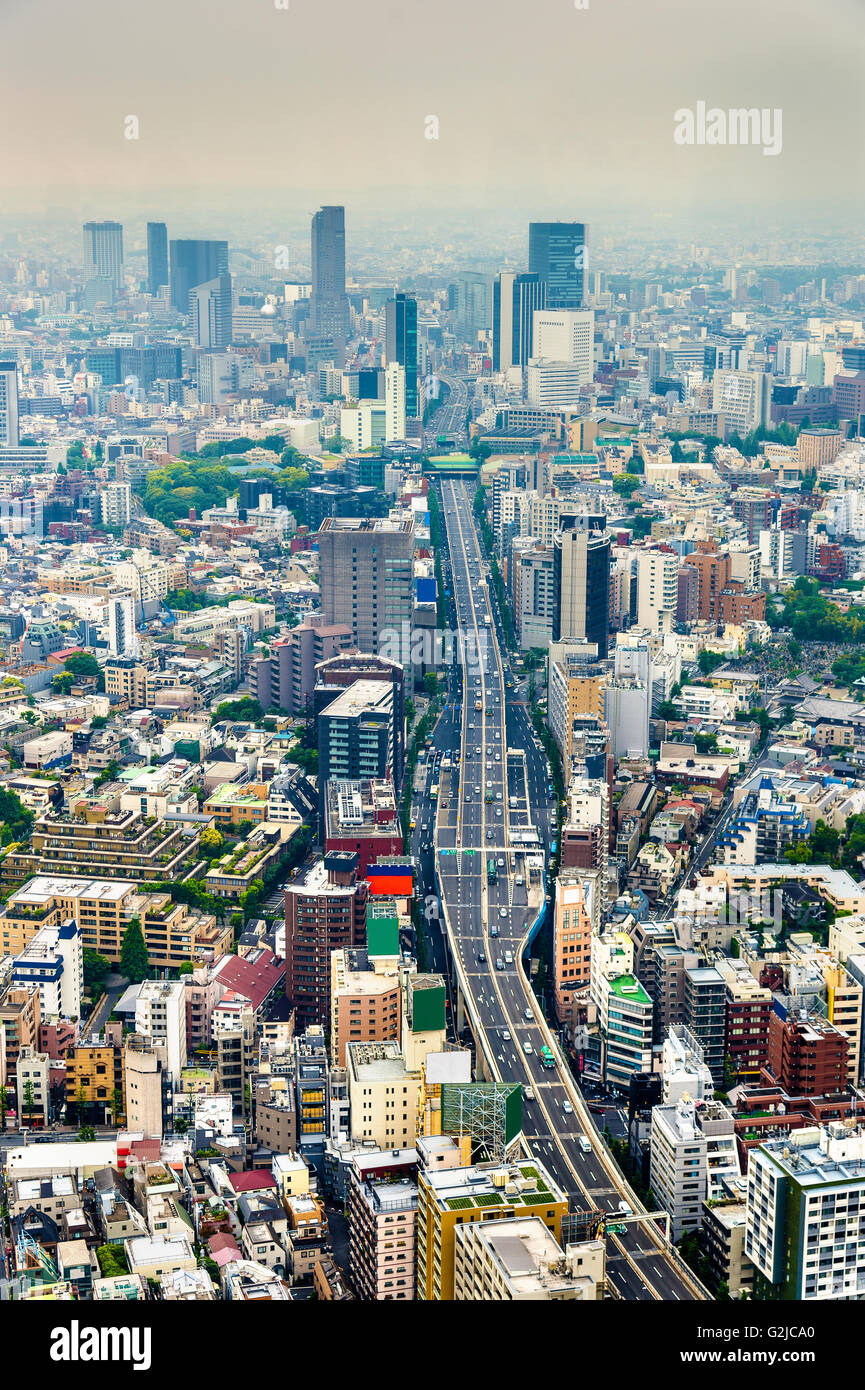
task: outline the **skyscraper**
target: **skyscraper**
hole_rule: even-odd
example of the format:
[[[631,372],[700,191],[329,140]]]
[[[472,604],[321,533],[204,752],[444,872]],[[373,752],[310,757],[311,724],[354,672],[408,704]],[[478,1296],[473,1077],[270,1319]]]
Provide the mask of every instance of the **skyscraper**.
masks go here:
[[[385,372],[385,442],[390,443],[404,440],[406,436],[406,418],[407,414],[406,401],[408,390],[406,371],[399,362],[393,361],[388,363]]]
[[[98,278],[105,279],[111,282],[115,289],[121,290],[124,284],[123,267],[123,229],[121,224],[113,221],[89,222],[83,225],[84,262],[84,284]]]
[[[398,292],[385,306],[386,333],[385,340],[385,360],[386,366],[396,362],[405,369],[405,412],[408,417],[416,419],[419,414],[417,311],[417,302],[414,297]]]
[[[505,272],[496,277],[493,288],[493,370],[504,371],[513,366],[525,366],[533,353],[533,327],[535,311],[545,307],[546,287],[537,274]]]
[[[580,309],[583,303],[585,264],[586,232],[585,224],[568,222],[551,222],[547,223],[529,223],[529,270],[539,276],[546,284],[546,309]]]
[[[0,360],[0,446],[17,448],[19,444],[18,413],[17,361],[13,360]]]
[[[349,322],[348,305],[345,289],[345,210],[343,206],[324,206],[313,216],[311,227],[311,256],[312,278],[311,300],[312,326],[316,333],[330,335],[344,343],[348,335]]]
[[[230,276],[225,274],[192,288],[190,292],[190,315],[193,340],[196,345],[210,350],[228,347],[232,340],[232,281]]]
[[[170,302],[179,313],[190,314],[190,293],[195,287],[229,274],[228,242],[193,239],[178,239],[170,241]]]
[[[598,658],[605,659],[608,652],[610,560],[611,542],[605,532],[606,518],[605,514],[569,513],[560,517],[561,530],[555,535],[553,551],[555,602],[553,621],[553,642],[568,638],[584,639],[598,644]]]
[[[168,242],[166,224],[159,222],[148,222],[146,227],[147,249],[147,290],[150,295],[157,296],[161,287],[169,284]]]
[[[383,642],[399,644],[404,624],[410,627],[413,604],[414,522],[334,517],[325,518],[316,536],[319,550],[321,611],[327,624],[349,624],[358,649],[363,653],[379,654]]]

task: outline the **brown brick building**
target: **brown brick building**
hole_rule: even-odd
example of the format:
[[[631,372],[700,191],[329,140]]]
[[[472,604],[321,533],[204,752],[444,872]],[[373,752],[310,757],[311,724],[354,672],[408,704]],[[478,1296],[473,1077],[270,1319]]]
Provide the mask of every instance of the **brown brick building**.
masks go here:
[[[791,1095],[816,1096],[845,1091],[848,1084],[848,1039],[825,1019],[792,1014],[785,1018],[773,1011],[769,1019],[767,1063],[763,1069],[764,1081],[779,1085]]]

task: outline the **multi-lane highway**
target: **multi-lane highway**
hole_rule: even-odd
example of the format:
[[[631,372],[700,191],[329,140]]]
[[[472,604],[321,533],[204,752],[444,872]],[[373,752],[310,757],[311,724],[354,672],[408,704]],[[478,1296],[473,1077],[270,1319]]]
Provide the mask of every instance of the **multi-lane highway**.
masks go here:
[[[524,1140],[567,1194],[572,1209],[620,1213],[622,1202],[637,1212],[640,1208],[595,1129],[563,1058],[552,1069],[542,1066],[541,1048],[553,1042],[522,967],[522,953],[545,900],[544,859],[550,824],[534,825],[550,816],[546,788],[539,806],[535,739],[524,710],[507,709],[505,676],[487,586],[487,571],[472,511],[472,493],[464,482],[444,480],[442,490],[456,614],[463,645],[460,740],[457,748],[454,706],[447,711],[448,770],[441,743],[437,757],[438,797],[434,842],[436,878],[457,1002],[458,1026],[465,1015],[476,1044],[476,1074],[524,1086]],[[706,1296],[652,1223],[633,1223],[607,1241],[608,1277],[615,1292],[624,1299],[692,1299]]]

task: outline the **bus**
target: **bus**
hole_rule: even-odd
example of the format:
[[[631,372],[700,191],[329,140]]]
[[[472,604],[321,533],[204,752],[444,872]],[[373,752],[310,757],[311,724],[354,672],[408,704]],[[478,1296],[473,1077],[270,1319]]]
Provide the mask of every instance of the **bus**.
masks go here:
[[[488,883],[495,883],[497,880],[497,870],[495,858],[489,858],[487,862],[487,875]]]
[[[545,1044],[541,1050],[541,1059],[543,1068],[554,1068],[556,1064],[555,1056],[551,1049]]]
[[[437,799],[439,790],[439,783],[434,783],[430,789],[430,796],[431,800],[435,801]]]

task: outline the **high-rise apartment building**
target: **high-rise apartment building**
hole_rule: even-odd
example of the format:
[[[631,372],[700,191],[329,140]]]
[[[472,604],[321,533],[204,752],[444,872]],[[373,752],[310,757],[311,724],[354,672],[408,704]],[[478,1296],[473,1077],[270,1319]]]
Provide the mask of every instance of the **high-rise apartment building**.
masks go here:
[[[583,305],[586,241],[586,224],[571,222],[537,222],[529,224],[529,271],[539,276],[546,286],[546,307],[550,309],[579,310]]]
[[[772,1289],[767,1292],[768,1298],[799,1301],[862,1301],[865,1297],[865,1262],[861,1256],[865,1239],[865,1131],[836,1122],[827,1126],[803,1128],[749,1150],[745,1254]]]
[[[116,290],[121,290],[124,284],[123,263],[123,229],[121,224],[113,221],[85,223],[83,229],[84,259],[84,285],[95,279],[108,280]]]
[[[311,226],[311,256],[312,278],[311,301],[312,326],[315,333],[333,337],[337,346],[338,365],[342,365],[344,358],[344,344],[349,332],[349,311],[345,288],[346,274],[345,210],[343,206],[325,206],[313,215]]]
[[[147,292],[153,296],[157,296],[161,287],[169,285],[169,265],[167,228],[165,223],[148,221],[146,229],[147,251]]]
[[[285,911],[286,995],[296,1010],[298,1029],[313,1024],[328,1027],[332,993],[331,974],[333,952],[363,946],[366,940],[366,910],[368,883],[356,877],[357,855],[344,853],[330,853],[316,863],[302,879],[295,880],[285,891]]]
[[[378,654],[385,633],[390,641],[402,632],[402,624],[411,622],[413,606],[413,568],[414,536],[413,521],[329,517],[324,520],[316,538],[319,550],[321,609],[326,623],[350,625],[355,644],[362,653]]]
[[[544,308],[546,297],[546,287],[538,274],[503,272],[496,279],[493,286],[493,371],[504,371],[513,366],[525,367],[533,353],[533,328],[535,311]]]
[[[1,360],[0,365],[0,447],[11,448],[19,448],[17,360]]]
[[[847,1090],[849,1039],[834,1025],[823,1017],[794,1012],[785,1017],[774,1011],[769,1016],[768,1053],[764,1072],[785,1091],[793,1096],[830,1094]]]
[[[182,314],[190,314],[190,293],[196,287],[229,274],[228,242],[198,239],[175,239],[170,242],[170,300],[172,307]]]
[[[232,340],[232,278],[225,274],[191,288],[189,299],[190,324],[194,345],[207,350],[218,350],[228,347]]]
[[[266,711],[277,707],[292,715],[304,715],[312,702],[316,678],[315,670],[317,663],[352,647],[352,632],[349,624],[324,624],[321,614],[312,614],[290,632],[285,640],[271,645],[269,656],[252,660],[249,670],[250,691]]]
[[[637,617],[639,626],[653,633],[671,632],[675,621],[678,595],[678,574],[679,562],[676,553],[659,549],[638,551],[637,560]]]
[[[407,378],[405,369],[398,361],[389,361],[385,370],[385,442],[388,444],[404,440],[406,436],[407,402]]]
[[[414,297],[398,292],[385,306],[385,365],[397,363],[404,369],[405,416],[415,419],[423,413],[419,387],[417,302]],[[396,437],[401,439],[405,437],[404,432]]]
[[[555,538],[553,547],[555,604],[552,637],[557,642],[565,638],[585,639],[597,644],[598,658],[606,659],[608,652],[610,556],[611,540],[605,533],[606,519],[605,514],[567,513],[561,516],[561,529]]]

